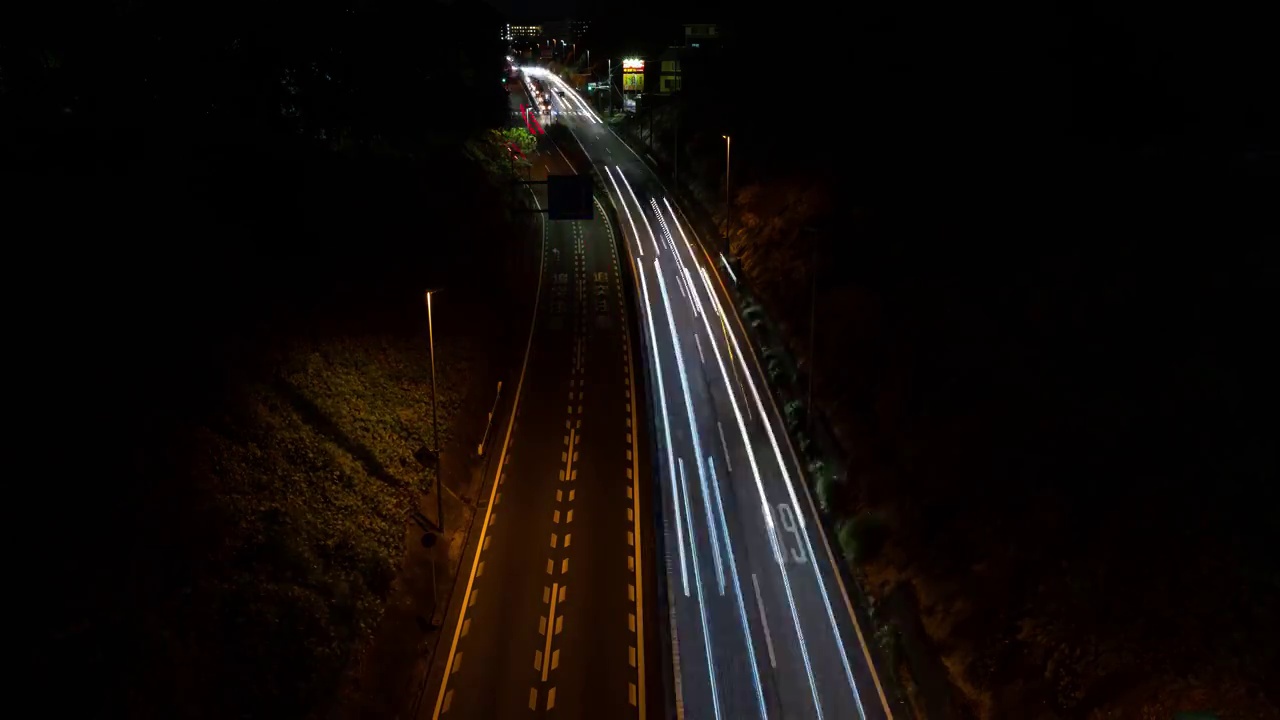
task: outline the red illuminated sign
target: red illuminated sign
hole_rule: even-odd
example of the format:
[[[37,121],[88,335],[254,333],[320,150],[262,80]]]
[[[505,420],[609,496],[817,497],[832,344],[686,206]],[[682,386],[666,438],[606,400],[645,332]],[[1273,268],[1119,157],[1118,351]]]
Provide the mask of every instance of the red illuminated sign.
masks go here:
[[[623,73],[640,73],[644,72],[645,61],[640,59],[623,59]]]

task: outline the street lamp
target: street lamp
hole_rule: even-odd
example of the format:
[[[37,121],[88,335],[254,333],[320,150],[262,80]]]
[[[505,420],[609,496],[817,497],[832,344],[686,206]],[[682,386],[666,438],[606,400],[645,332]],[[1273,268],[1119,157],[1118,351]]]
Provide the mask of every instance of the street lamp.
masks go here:
[[[726,260],[730,254],[730,184],[731,136],[726,134],[721,136],[726,140],[726,148],[725,213],[726,217],[725,222],[725,229],[724,252]]]
[[[435,362],[432,302],[432,296],[439,289],[430,289],[425,292],[425,297],[428,314],[429,341],[432,388],[432,413],[434,448],[436,472],[437,518],[441,536],[444,533],[443,490],[443,479],[441,475],[440,449],[440,440],[438,424],[436,366]]]

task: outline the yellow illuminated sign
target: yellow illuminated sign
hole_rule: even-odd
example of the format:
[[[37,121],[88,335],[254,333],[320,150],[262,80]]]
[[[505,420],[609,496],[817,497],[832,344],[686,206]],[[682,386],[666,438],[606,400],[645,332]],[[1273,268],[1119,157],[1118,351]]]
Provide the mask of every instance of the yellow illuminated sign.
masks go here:
[[[637,72],[630,72],[623,75],[623,87],[624,91],[644,92],[644,75]]]

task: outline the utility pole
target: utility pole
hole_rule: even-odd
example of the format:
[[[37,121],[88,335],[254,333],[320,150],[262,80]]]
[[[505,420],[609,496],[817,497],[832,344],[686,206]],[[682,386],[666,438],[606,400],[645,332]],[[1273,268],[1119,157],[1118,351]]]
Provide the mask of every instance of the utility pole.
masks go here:
[[[610,57],[608,61],[608,70],[607,83],[609,103],[609,116],[612,117],[613,113],[613,97],[612,74],[612,61]]]

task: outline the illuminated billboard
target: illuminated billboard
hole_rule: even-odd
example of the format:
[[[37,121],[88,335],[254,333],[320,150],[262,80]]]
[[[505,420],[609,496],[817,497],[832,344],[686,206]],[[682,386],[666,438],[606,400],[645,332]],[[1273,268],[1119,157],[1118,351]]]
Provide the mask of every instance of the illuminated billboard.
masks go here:
[[[623,91],[644,92],[644,76],[645,62],[641,59],[630,58],[623,60]]]

